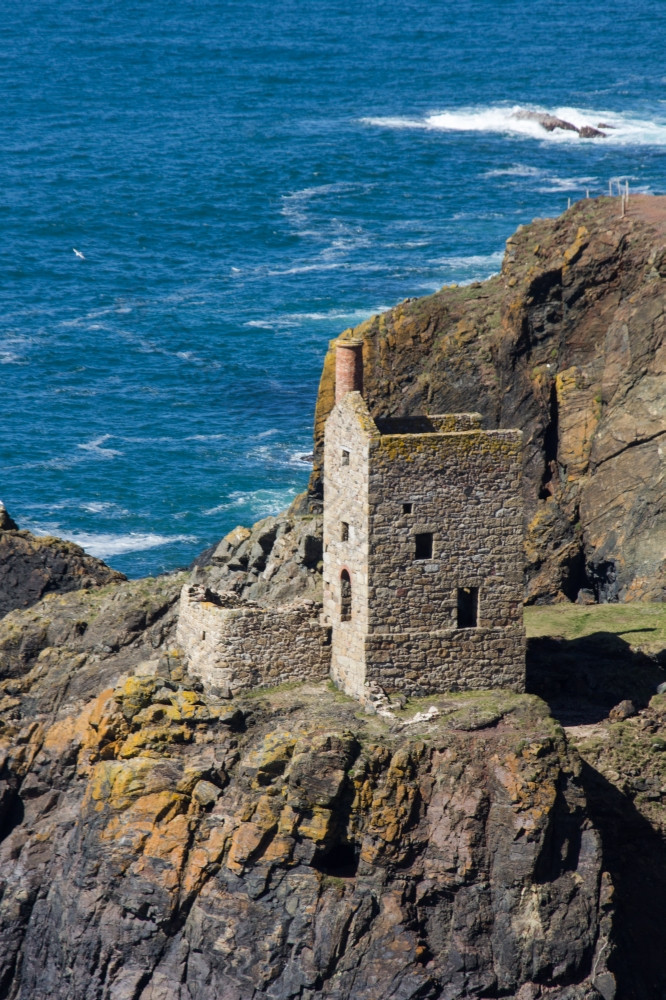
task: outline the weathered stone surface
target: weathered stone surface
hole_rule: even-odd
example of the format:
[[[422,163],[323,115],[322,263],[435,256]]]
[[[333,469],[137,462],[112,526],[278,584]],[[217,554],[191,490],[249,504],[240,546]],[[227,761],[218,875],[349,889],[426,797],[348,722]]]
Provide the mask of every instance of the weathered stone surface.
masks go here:
[[[320,606],[310,599],[277,608],[267,608],[240,598],[231,591],[220,595],[204,594],[214,600],[199,600],[201,588],[187,584],[182,589],[177,630],[177,640],[187,660],[189,672],[225,698],[244,690],[306,680],[321,680],[328,677],[330,666],[330,631],[319,623]]]
[[[125,579],[124,575],[112,569],[100,560],[87,554],[76,544],[51,537],[37,537],[26,531],[12,530],[3,507],[6,528],[0,525],[0,616],[16,608],[25,608],[34,604],[47,594],[100,586]]]
[[[285,605],[304,599],[321,602],[322,524],[320,506],[304,494],[296,498],[289,509],[276,516],[263,519],[249,529],[240,526],[234,529],[215,547],[205,553],[197,560],[192,575],[192,584],[208,587],[212,592],[231,592],[267,607]]]
[[[494,701],[491,724],[479,733],[456,728],[456,717],[476,710],[475,696],[442,704],[442,719],[413,727],[356,717],[357,706],[317,687],[230,706],[165,677],[132,676],[76,707],[22,718],[23,708],[0,728],[4,806],[0,850],[0,990],[11,998],[175,1000],[329,997],[337,1000],[522,994],[570,1000],[596,997],[595,984],[614,986],[607,962],[609,888],[603,869],[598,835],[588,824],[577,759],[569,754],[562,734],[536,699],[516,695]]]
[[[349,392],[338,402],[326,424],[324,528],[324,620],[332,629],[331,676],[347,693],[365,700],[367,684],[381,686],[385,691],[422,695],[438,691],[496,687],[524,690],[525,652],[522,619],[522,557],[521,432],[482,430],[478,414],[460,414],[374,422],[359,392]],[[472,596],[471,620],[460,621],[458,604],[467,587]],[[428,555],[419,555],[415,544],[424,536],[428,541]],[[348,609],[344,608],[343,586],[351,595]]]

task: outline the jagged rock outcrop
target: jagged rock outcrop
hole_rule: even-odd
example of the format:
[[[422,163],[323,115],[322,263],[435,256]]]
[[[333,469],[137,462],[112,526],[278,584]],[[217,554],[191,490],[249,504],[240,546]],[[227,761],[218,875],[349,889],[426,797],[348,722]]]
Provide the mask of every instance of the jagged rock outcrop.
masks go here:
[[[666,492],[662,455],[666,434],[666,397],[663,392],[666,358],[666,197],[633,196],[623,218],[619,199],[582,200],[558,219],[535,220],[508,239],[501,274],[483,283],[448,287],[431,296],[405,302],[355,328],[352,336],[364,338],[364,391],[374,417],[424,412],[481,411],[488,427],[521,427],[525,434],[524,483],[528,516],[526,550],[528,602],[563,600],[662,600],[666,591]],[[332,349],[325,359],[315,415],[315,461],[310,493],[320,498],[324,422],[333,405],[334,369]]]
[[[431,712],[409,724],[410,710],[392,720],[358,716],[358,706],[321,686],[272,693],[259,698],[221,702],[180,680],[165,656],[151,675],[111,676],[107,662],[103,691],[75,690],[54,706],[52,673],[59,669],[54,658],[41,654],[28,671],[12,678],[14,709],[0,724],[2,820],[0,842],[0,996],[18,999],[195,1000],[334,997],[338,1000],[506,996],[568,1000],[610,1000],[616,994],[612,972],[611,883],[604,873],[600,840],[588,819],[579,763],[539,701],[528,696],[476,695],[440,700],[438,719]]]
[[[265,606],[276,606],[289,604],[298,599],[308,599],[322,602],[322,588],[323,524],[321,515],[306,494],[296,498],[289,509],[275,516],[262,519],[250,528],[239,526],[234,529],[213,548],[206,550],[196,561],[192,574],[192,584],[199,584],[217,593],[230,592]]]
[[[49,593],[68,592],[85,588],[103,586],[109,583],[125,580],[125,576],[98,559],[85,553],[78,545],[50,536],[41,537],[19,529],[2,504],[0,504],[0,617],[13,609],[29,607]]]
[[[3,502],[0,500],[0,531],[9,530],[18,530],[18,526],[7,510]]]

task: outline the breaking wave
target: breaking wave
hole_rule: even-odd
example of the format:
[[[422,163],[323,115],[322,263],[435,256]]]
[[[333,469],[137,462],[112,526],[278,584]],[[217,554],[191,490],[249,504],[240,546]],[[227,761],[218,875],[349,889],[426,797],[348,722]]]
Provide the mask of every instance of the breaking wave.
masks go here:
[[[526,108],[515,105],[510,107],[502,106],[434,111],[420,118],[400,117],[365,117],[360,120],[365,125],[394,129],[418,129],[447,132],[479,132],[505,134],[558,143],[573,143],[590,142],[617,145],[633,145],[666,146],[666,121],[651,121],[606,110],[583,109],[566,107],[552,109],[536,108]],[[537,121],[516,117],[526,111],[551,115],[569,122],[579,128],[586,124],[597,128],[602,125],[607,138],[581,140],[576,132],[557,129],[549,133]]]

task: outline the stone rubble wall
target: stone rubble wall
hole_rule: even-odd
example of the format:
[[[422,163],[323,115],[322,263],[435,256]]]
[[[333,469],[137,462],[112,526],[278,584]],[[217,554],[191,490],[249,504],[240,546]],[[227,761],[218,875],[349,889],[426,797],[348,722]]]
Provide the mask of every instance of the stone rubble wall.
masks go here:
[[[188,671],[210,689],[224,696],[230,696],[240,691],[292,682],[323,680],[330,675],[330,630],[322,626],[319,621],[320,607],[313,601],[305,601],[283,608],[266,608],[242,601],[232,595],[221,595],[214,601],[197,599],[197,589],[186,584],[181,594],[177,640],[188,660]]]
[[[525,687],[525,639],[523,627],[518,625],[511,628],[452,629],[444,632],[395,634],[372,634],[365,640],[366,684],[378,683],[388,694],[399,693],[416,697],[450,691],[502,688],[522,692]]]
[[[507,627],[522,621],[522,548],[523,530],[521,485],[521,432],[502,430],[384,436],[371,447],[369,467],[369,498],[371,546],[369,556],[369,633],[435,632],[456,628],[457,588],[474,587],[479,589],[479,628]],[[415,559],[415,535],[429,532],[433,537],[432,558]],[[402,513],[402,503],[411,503],[411,513]]]

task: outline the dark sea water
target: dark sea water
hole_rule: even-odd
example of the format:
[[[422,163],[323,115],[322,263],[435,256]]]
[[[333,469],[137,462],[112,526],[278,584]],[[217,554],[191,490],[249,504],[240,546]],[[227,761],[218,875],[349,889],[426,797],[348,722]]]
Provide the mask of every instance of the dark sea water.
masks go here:
[[[444,284],[485,278],[499,268],[504,241],[521,222],[561,212],[571,199],[608,192],[609,179],[628,179],[632,190],[666,191],[666,4],[662,1],[459,0],[455,3],[369,0],[182,0],[178,4],[143,0],[4,0],[0,25],[1,62],[0,249],[0,496],[22,527],[72,538],[132,576],[180,566],[229,529],[284,507],[307,482],[313,406],[326,342],[346,327],[408,296],[427,294]],[[607,139],[585,140],[510,117],[516,107],[549,110],[579,122],[615,124]]]

